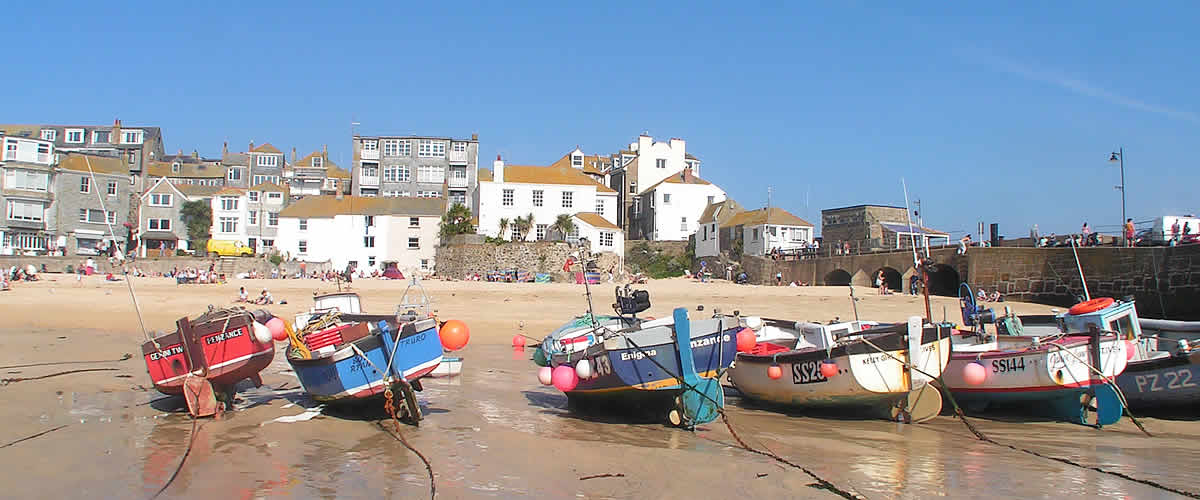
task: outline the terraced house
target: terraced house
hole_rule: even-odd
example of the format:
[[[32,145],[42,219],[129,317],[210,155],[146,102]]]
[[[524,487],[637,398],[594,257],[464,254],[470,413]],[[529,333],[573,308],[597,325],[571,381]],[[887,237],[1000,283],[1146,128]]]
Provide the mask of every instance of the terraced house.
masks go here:
[[[353,136],[352,193],[357,196],[437,198],[445,197],[448,206],[457,202],[470,207],[477,202],[473,196],[477,186],[478,136],[474,133],[470,139],[456,139],[444,137],[412,136]]]
[[[283,179],[289,189],[291,197],[298,198],[306,195],[337,194],[349,194],[350,184],[350,173],[340,168],[329,159],[327,146],[323,146],[322,151],[315,151],[304,157],[297,159],[296,149],[292,148],[291,162],[284,170]]]
[[[54,198],[48,218],[48,231],[55,235],[54,247],[61,249],[65,255],[99,255],[99,247],[118,243],[124,252],[130,231],[125,225],[128,220],[130,200],[132,191],[129,175],[123,158],[74,153],[61,155],[54,181]]]
[[[250,142],[247,152],[241,153],[229,153],[227,144],[223,145],[221,164],[226,168],[226,186],[240,188],[246,188],[266,182],[280,184],[286,164],[284,155],[279,149],[268,143],[256,147],[254,142]]]
[[[45,253],[53,242],[47,233],[48,211],[53,199],[52,182],[56,162],[54,142],[46,140],[0,134],[0,144],[3,148],[0,157],[0,171],[4,172],[0,180],[0,200],[5,210],[5,217],[0,226],[0,254]]]
[[[6,124],[0,125],[0,130],[9,136],[43,140],[52,143],[56,150],[63,152],[76,152],[123,158],[130,174],[140,175],[149,162],[161,159],[165,154],[162,134],[160,127],[134,126],[124,126],[119,118],[111,125],[94,125]]]
[[[194,152],[190,155],[184,155],[181,150],[178,154],[166,156],[159,160],[149,162],[146,171],[147,177],[151,179],[166,178],[174,184],[221,186],[225,186],[225,170],[218,159],[201,158],[198,153]]]
[[[166,177],[159,177],[140,198],[138,237],[139,243],[138,248],[140,256],[169,254],[177,250],[191,251],[188,230],[181,216],[183,204],[189,201],[208,200],[224,187],[216,186],[171,183]]]

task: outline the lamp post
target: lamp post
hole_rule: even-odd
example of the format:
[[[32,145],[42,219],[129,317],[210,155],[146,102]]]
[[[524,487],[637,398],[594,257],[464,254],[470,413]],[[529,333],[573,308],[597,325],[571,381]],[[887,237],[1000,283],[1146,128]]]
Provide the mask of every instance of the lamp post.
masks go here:
[[[1114,187],[1121,191],[1121,240],[1123,246],[1128,246],[1128,242],[1126,233],[1124,229],[1126,221],[1126,205],[1124,169],[1124,163],[1123,146],[1116,152],[1112,152],[1109,161],[1119,163],[1120,168],[1121,184]]]

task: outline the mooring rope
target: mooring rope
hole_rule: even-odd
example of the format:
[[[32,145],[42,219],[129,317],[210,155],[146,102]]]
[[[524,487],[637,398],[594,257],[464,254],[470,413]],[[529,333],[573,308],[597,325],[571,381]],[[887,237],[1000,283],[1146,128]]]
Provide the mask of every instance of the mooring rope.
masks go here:
[[[117,371],[117,368],[86,368],[53,373],[41,376],[9,378],[0,379],[0,386],[5,386],[14,383],[26,381],[39,380],[65,375],[84,372],[107,371]]]
[[[184,453],[172,474],[168,479],[149,499],[153,500],[159,497],[173,482],[176,479],[193,448],[198,431],[198,420],[194,415],[190,418],[192,424],[190,434],[189,441]]]
[[[132,354],[126,353],[120,359],[106,360],[74,361],[43,362],[17,365],[4,366],[0,366],[0,370],[4,369],[23,368],[54,365],[69,364],[105,363],[118,362],[124,361],[132,358]]]
[[[56,427],[27,436],[5,444],[4,445],[0,445],[0,449],[9,447],[19,443],[33,439],[50,433],[59,430],[63,428],[68,427],[69,424],[65,424]]]

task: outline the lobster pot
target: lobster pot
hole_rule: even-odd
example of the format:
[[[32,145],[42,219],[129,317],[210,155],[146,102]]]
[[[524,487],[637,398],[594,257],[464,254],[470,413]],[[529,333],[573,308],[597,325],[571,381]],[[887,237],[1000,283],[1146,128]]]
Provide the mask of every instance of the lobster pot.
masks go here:
[[[339,346],[366,336],[370,333],[367,323],[349,323],[329,328],[318,332],[311,333],[303,338],[304,343],[309,350],[315,352],[324,347],[333,346]]]

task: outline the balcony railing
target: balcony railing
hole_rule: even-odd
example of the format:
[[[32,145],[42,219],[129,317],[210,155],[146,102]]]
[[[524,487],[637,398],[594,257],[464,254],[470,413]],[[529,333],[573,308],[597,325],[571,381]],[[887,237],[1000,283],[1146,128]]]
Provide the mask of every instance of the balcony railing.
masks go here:
[[[468,186],[468,179],[465,177],[451,177],[448,182],[450,188],[462,188]]]
[[[464,164],[464,165],[468,163],[468,156],[466,151],[451,151],[448,153],[449,163],[452,164]]]
[[[360,158],[363,160],[378,160],[380,156],[379,152],[376,148],[376,150],[360,150]]]
[[[379,186],[380,182],[379,176],[372,176],[360,175],[360,184],[366,186]]]

